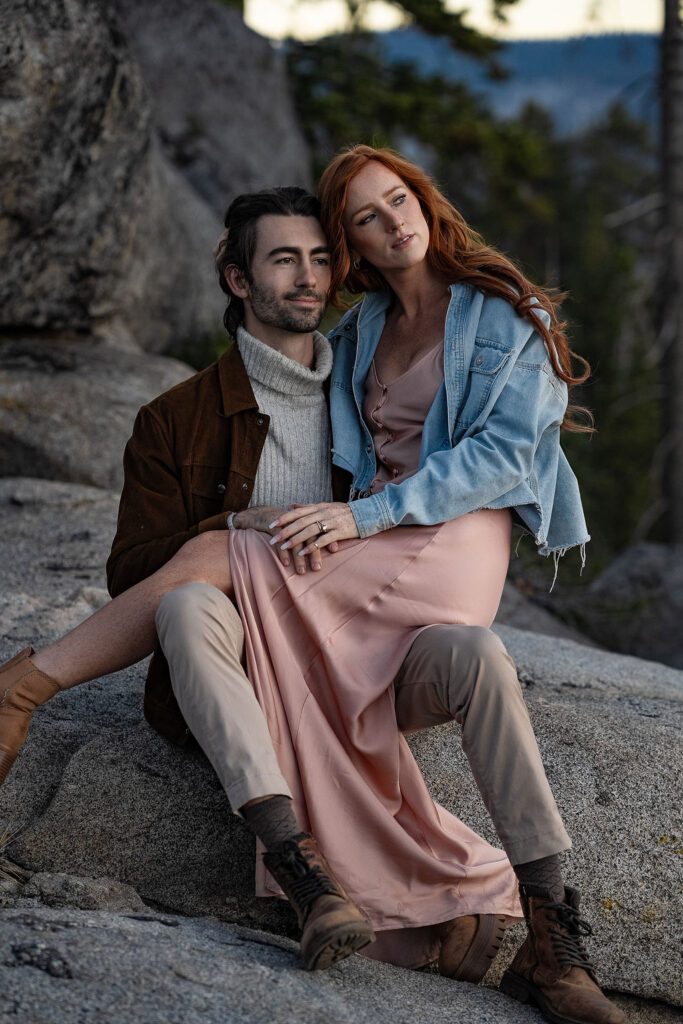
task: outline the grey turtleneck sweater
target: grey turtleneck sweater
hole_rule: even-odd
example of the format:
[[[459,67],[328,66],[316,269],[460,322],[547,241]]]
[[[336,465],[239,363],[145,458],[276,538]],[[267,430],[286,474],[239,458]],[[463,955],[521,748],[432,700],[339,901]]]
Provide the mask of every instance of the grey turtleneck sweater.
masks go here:
[[[236,340],[260,410],[270,417],[268,432],[259,464],[250,506],[269,505],[287,506],[291,503],[311,503],[332,500],[330,453],[331,439],[328,408],[322,385],[332,370],[332,352],[330,344],[320,332],[314,332],[314,369],[309,369],[256,339],[240,326],[237,331]]]

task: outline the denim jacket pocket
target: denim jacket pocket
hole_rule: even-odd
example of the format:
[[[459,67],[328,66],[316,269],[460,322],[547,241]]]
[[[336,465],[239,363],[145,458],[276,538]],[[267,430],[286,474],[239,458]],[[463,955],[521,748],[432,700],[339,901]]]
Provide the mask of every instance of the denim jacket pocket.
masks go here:
[[[512,354],[511,350],[495,342],[482,338],[477,338],[469,368],[465,392],[456,420],[459,426],[468,426],[476,420],[483,410],[490,396],[498,375]]]

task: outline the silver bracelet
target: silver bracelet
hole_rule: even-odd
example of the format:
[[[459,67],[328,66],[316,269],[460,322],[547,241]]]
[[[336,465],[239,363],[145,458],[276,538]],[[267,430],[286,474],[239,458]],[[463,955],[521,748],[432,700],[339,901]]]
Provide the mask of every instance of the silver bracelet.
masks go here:
[[[237,513],[233,511],[227,515],[226,524],[228,530],[235,530],[236,528],[234,524],[234,518]]]

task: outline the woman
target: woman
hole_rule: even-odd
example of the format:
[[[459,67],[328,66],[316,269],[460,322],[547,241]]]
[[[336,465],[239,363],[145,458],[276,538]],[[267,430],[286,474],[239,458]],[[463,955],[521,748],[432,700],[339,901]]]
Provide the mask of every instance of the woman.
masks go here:
[[[575,482],[557,443],[571,377],[568,351],[550,300],[501,257],[483,246],[419,169],[383,151],[358,146],[332,163],[320,182],[325,225],[335,253],[336,285],[370,292],[360,309],[351,310],[333,333],[336,355],[332,392],[335,461],[354,474],[352,502],[305,506],[279,518],[276,544],[339,547],[312,581],[286,572],[262,533],[243,531],[230,535],[230,565],[208,565],[201,578],[235,594],[249,639],[249,669],[303,828],[310,824],[345,883],[377,928],[424,927],[444,922],[471,906],[497,913],[516,913],[507,861],[432,802],[397,726],[390,683],[420,629],[437,621],[488,627],[495,616],[507,569],[512,515],[533,533],[542,552],[556,555],[587,540]],[[535,999],[554,1020],[618,1021],[624,1018],[600,994],[580,945],[577,906],[541,895],[527,879],[523,902],[532,933],[506,986],[517,998]],[[145,657],[154,642],[154,615],[162,593],[188,580],[188,563],[196,569],[196,546],[191,541],[168,566],[106,607],[111,641],[86,630],[80,634],[77,659],[69,637],[33,658],[34,665],[67,686]],[[538,968],[544,944],[550,948],[548,920],[562,936],[559,954],[548,952],[550,981],[541,988],[525,977],[525,962]],[[542,866],[557,886],[555,853]],[[120,651],[120,635],[128,635],[127,651]]]
[[[335,353],[331,395],[335,462],[354,476],[351,502],[303,506],[279,517],[271,543],[286,548],[305,543],[304,553],[333,543],[339,546],[322,579],[285,586],[278,563],[258,553],[264,539],[243,535],[232,547],[232,565],[241,611],[251,637],[265,637],[265,649],[254,644],[249,672],[275,735],[295,715],[297,737],[279,738],[278,757],[299,780],[312,829],[327,850],[339,853],[345,835],[364,838],[360,854],[333,861],[377,929],[400,921],[386,910],[392,879],[376,850],[400,851],[414,872],[402,922],[415,926],[446,919],[445,878],[437,879],[433,861],[454,856],[448,822],[430,822],[410,757],[396,734],[391,681],[420,624],[439,621],[489,626],[495,616],[507,568],[512,516],[533,535],[541,552],[555,557],[588,541],[576,482],[559,447],[560,425],[582,430],[566,415],[567,387],[586,378],[572,375],[569,349],[551,298],[480,240],[420,170],[387,151],[358,146],[336,158],[324,172],[319,186],[324,230],[333,247],[333,298],[341,288],[367,295],[331,332]],[[503,989],[518,1000],[535,1002],[551,1021],[620,1022],[625,1018],[602,994],[579,937],[590,929],[578,918],[578,894],[562,885],[557,852],[516,864],[529,935],[504,979]],[[318,776],[313,737],[331,734],[331,784]],[[334,800],[334,784],[344,772],[346,756],[355,762],[348,813]],[[429,874],[406,840],[415,840],[415,820],[432,856]],[[378,871],[383,883],[375,904],[366,879]],[[363,806],[382,790],[383,812]],[[297,658],[297,643],[306,635],[315,641]],[[362,864],[364,878],[352,877]]]

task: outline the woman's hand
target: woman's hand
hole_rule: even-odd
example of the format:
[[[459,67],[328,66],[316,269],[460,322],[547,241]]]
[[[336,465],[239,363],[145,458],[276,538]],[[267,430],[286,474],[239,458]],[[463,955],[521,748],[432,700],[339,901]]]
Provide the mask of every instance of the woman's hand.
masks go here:
[[[287,512],[287,508],[275,506],[253,506],[234,514],[233,525],[235,529],[252,529],[272,535],[278,531],[271,526],[275,517],[283,515]],[[297,574],[305,574],[309,565],[298,545],[285,550],[276,547],[277,556],[284,567],[289,567],[292,561]],[[321,552],[315,548],[309,557],[310,567],[314,572],[322,569]],[[336,550],[336,545],[330,549]]]
[[[292,510],[281,515],[270,524],[270,528],[279,530],[271,540],[271,544],[277,544],[283,551],[301,544],[306,544],[300,551],[300,555],[313,554],[323,547],[327,547],[332,551],[337,551],[338,541],[360,537],[355,520],[348,504],[340,502],[295,506]]]

